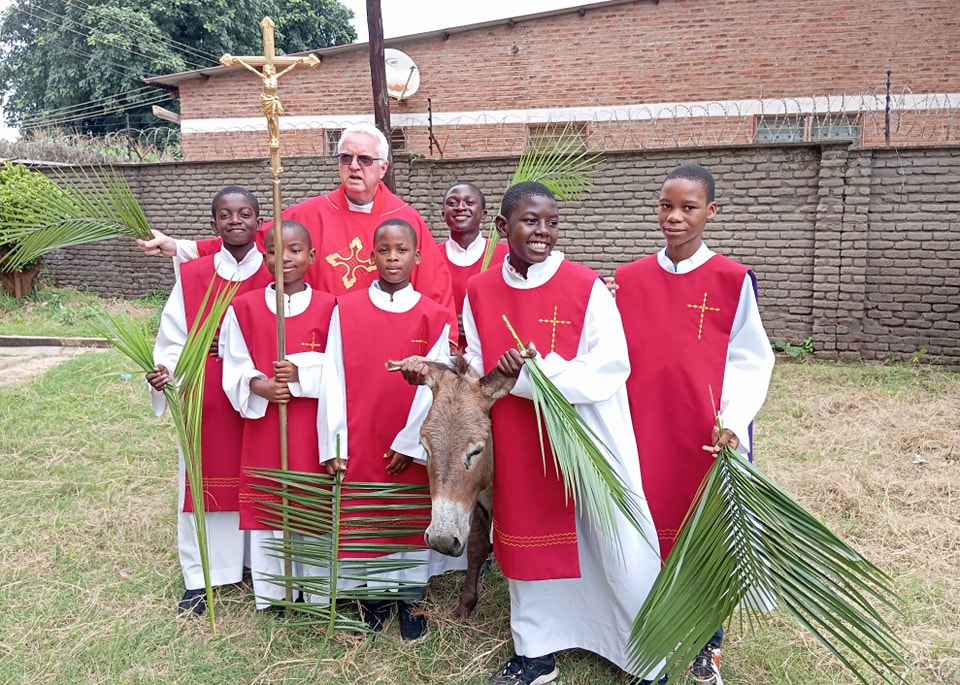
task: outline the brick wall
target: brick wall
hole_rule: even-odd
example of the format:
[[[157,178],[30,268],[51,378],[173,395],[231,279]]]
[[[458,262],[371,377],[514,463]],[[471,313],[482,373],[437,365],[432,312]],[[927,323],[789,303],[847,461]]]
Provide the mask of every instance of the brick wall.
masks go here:
[[[421,86],[417,93],[402,103],[390,101],[393,116],[428,112],[428,98],[435,113],[515,110],[794,98],[829,95],[848,97],[884,93],[887,69],[892,71],[892,93],[955,93],[960,79],[960,4],[954,0],[861,0],[841,3],[829,0],[639,0],[591,7],[510,24],[505,21],[468,30],[389,40],[388,45],[405,51],[419,67]],[[319,69],[298,69],[281,78],[281,97],[288,117],[319,115],[348,122],[373,111],[366,45],[326,50]],[[237,70],[179,82],[183,119],[259,117],[260,82],[245,70]],[[660,118],[654,132],[650,120],[617,125],[636,143],[620,148],[674,147],[678,138],[691,145],[715,139],[711,124]],[[246,143],[230,140],[231,133],[185,134],[184,151],[187,159],[221,158],[224,153],[267,155],[263,132],[239,133]],[[954,141],[960,121],[955,110],[940,122],[950,130],[928,130],[925,113],[894,112],[894,144],[917,143],[924,137]],[[452,140],[443,140],[443,127],[438,130],[447,157],[497,153],[491,141],[511,151],[509,133],[501,140],[489,131],[472,147],[465,119]],[[754,119],[732,110],[720,126],[725,134],[734,129],[751,142]],[[882,143],[882,110],[864,122],[864,144]],[[411,152],[430,154],[425,136],[409,141]],[[322,139],[322,131],[301,134],[303,138]],[[595,122],[598,132],[615,125]],[[739,144],[741,140],[724,138],[721,144]],[[323,140],[313,140],[313,150],[319,150]]]
[[[960,198],[960,148],[902,148],[898,150],[863,150],[840,145],[791,145],[608,153],[593,189],[581,201],[562,203],[559,250],[607,275],[618,266],[658,249],[662,240],[656,225],[656,197],[664,174],[678,164],[695,161],[711,168],[716,177],[719,214],[708,226],[704,238],[711,247],[751,267],[757,272],[762,315],[771,340],[797,342],[811,336],[820,355],[828,358],[909,359],[923,347],[927,359],[960,367]],[[183,163],[123,167],[153,227],[179,237],[203,237],[209,233],[209,201],[218,188],[233,182],[250,188],[262,200],[264,216],[272,216],[271,181],[265,161],[221,163]],[[106,294],[138,296],[172,285],[172,271],[166,259],[144,257],[128,238],[67,249],[46,258],[59,284]],[[494,158],[435,160],[403,156],[395,164],[399,195],[418,208],[441,241],[445,232],[440,216],[441,193],[455,180],[472,180],[485,189],[494,214],[516,159]],[[284,160],[283,206],[336,186],[337,163],[328,157]]]

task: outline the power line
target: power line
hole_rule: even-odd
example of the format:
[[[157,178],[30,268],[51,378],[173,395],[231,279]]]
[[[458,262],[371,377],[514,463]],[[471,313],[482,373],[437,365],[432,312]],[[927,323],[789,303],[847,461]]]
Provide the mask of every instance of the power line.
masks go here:
[[[157,93],[156,89],[150,86],[144,86],[137,89],[113,94],[94,100],[87,101],[40,112],[36,114],[26,114],[23,118],[25,123],[33,123],[33,120],[44,118],[56,117],[77,114],[86,109],[99,107],[103,102],[124,97],[128,99],[135,97],[147,95],[151,93]]]
[[[163,102],[171,98],[170,93],[159,93],[155,96],[135,103],[119,104],[112,106],[104,106],[98,110],[86,112],[73,116],[64,116],[22,125],[21,130],[29,130],[66,124],[123,112],[130,109],[139,108]]]

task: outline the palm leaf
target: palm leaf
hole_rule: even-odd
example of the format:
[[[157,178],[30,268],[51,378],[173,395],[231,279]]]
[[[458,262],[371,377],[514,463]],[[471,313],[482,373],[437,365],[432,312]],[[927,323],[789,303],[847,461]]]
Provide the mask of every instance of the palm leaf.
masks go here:
[[[342,476],[273,469],[249,469],[249,475],[268,481],[257,489],[282,501],[261,500],[257,505],[262,514],[260,520],[270,527],[289,533],[282,538],[267,541],[264,545],[272,555],[326,570],[322,575],[302,576],[268,575],[268,580],[279,585],[290,584],[293,589],[311,595],[321,601],[291,603],[284,600],[270,600],[273,605],[295,610],[304,616],[304,622],[320,622],[326,624],[328,637],[334,630],[369,631],[367,624],[343,612],[344,600],[383,600],[397,597],[392,590],[415,586],[411,583],[391,582],[389,588],[375,584],[384,574],[413,568],[422,565],[420,560],[387,558],[383,555],[422,549],[419,545],[388,542],[368,543],[369,537],[398,538],[422,533],[422,510],[429,498],[428,486],[380,482],[343,484]],[[389,510],[391,515],[388,521],[379,513],[374,516],[363,515],[370,509],[365,500],[377,500],[376,511]],[[340,557],[344,553],[378,555],[360,559]],[[342,580],[360,584],[351,588],[340,587]]]
[[[57,249],[124,235],[148,239],[153,237],[146,217],[121,173],[115,170],[99,167],[89,171],[81,170],[72,178],[59,171],[54,172],[60,185],[52,184],[48,187],[25,185],[15,204],[3,212],[3,220],[0,224],[0,244],[11,244],[13,248],[0,259],[0,267],[17,270],[47,253]]]
[[[216,633],[214,604],[210,573],[205,512],[201,454],[201,422],[206,359],[215,334],[230,302],[240,286],[240,281],[234,282],[213,294],[213,280],[202,301],[200,311],[205,311],[212,294],[209,314],[204,318],[199,316],[192,326],[172,376],[174,380],[165,387],[164,394],[184,457],[185,468],[189,482],[205,589],[211,632]],[[101,309],[95,316],[102,336],[146,372],[152,371],[155,366],[151,341],[144,327],[123,314],[112,316]]]
[[[898,671],[907,667],[899,641],[872,601],[896,610],[890,578],[828,529],[754,465],[726,446],[718,455],[700,488],[699,499],[634,623],[628,653],[635,672],[648,673],[672,652],[661,673],[682,673],[719,626],[726,622],[739,607],[751,626],[766,619],[756,604],[775,599],[825,646],[865,685],[871,682],[858,664],[864,664],[887,684],[904,680]]]
[[[615,510],[619,510],[632,526],[643,534],[644,511],[637,504],[638,498],[627,486],[610,464],[618,459],[586,423],[560,391],[543,372],[531,356],[524,360],[530,378],[534,407],[537,414],[538,429],[545,424],[556,467],[562,475],[566,494],[595,516],[603,533],[609,538],[619,541]],[[521,340],[505,315],[504,320],[520,350],[524,349]],[[546,460],[542,432],[540,438],[543,457]],[[646,540],[654,549],[653,541]]]
[[[565,201],[579,199],[590,186],[603,161],[600,153],[592,153],[585,149],[584,141],[568,124],[556,139],[547,144],[542,139],[534,138],[520,157],[509,187],[524,181],[538,181],[548,187],[558,199]],[[486,250],[481,265],[481,270],[487,270],[499,238],[495,225],[491,220]]]

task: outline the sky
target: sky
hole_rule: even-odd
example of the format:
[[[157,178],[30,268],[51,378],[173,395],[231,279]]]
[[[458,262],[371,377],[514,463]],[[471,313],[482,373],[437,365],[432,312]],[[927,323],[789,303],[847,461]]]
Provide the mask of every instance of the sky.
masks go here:
[[[587,0],[500,0],[411,0],[381,0],[381,10],[385,38],[389,38],[509,17],[550,11],[555,9],[595,4]],[[357,29],[359,42],[366,42],[368,38],[366,18],[366,0],[339,0],[354,12],[354,24]],[[16,132],[0,123],[0,140],[12,140]],[[0,0],[0,11],[9,5],[11,0]]]

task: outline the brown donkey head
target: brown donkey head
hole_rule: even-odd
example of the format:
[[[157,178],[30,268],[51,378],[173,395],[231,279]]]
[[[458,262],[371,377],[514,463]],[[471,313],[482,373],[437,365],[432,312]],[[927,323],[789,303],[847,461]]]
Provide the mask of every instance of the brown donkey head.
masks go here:
[[[432,406],[421,428],[421,440],[428,454],[428,470],[432,503],[432,518],[424,539],[430,547],[444,554],[458,556],[462,554],[469,538],[472,514],[478,505],[485,511],[488,526],[492,506],[493,454],[489,412],[493,403],[512,389],[516,379],[503,375],[495,369],[480,379],[462,357],[458,357],[455,368],[421,358],[409,358],[401,362],[388,362],[388,370],[398,370],[408,362],[420,362],[428,369],[424,383],[431,388],[433,396]]]

